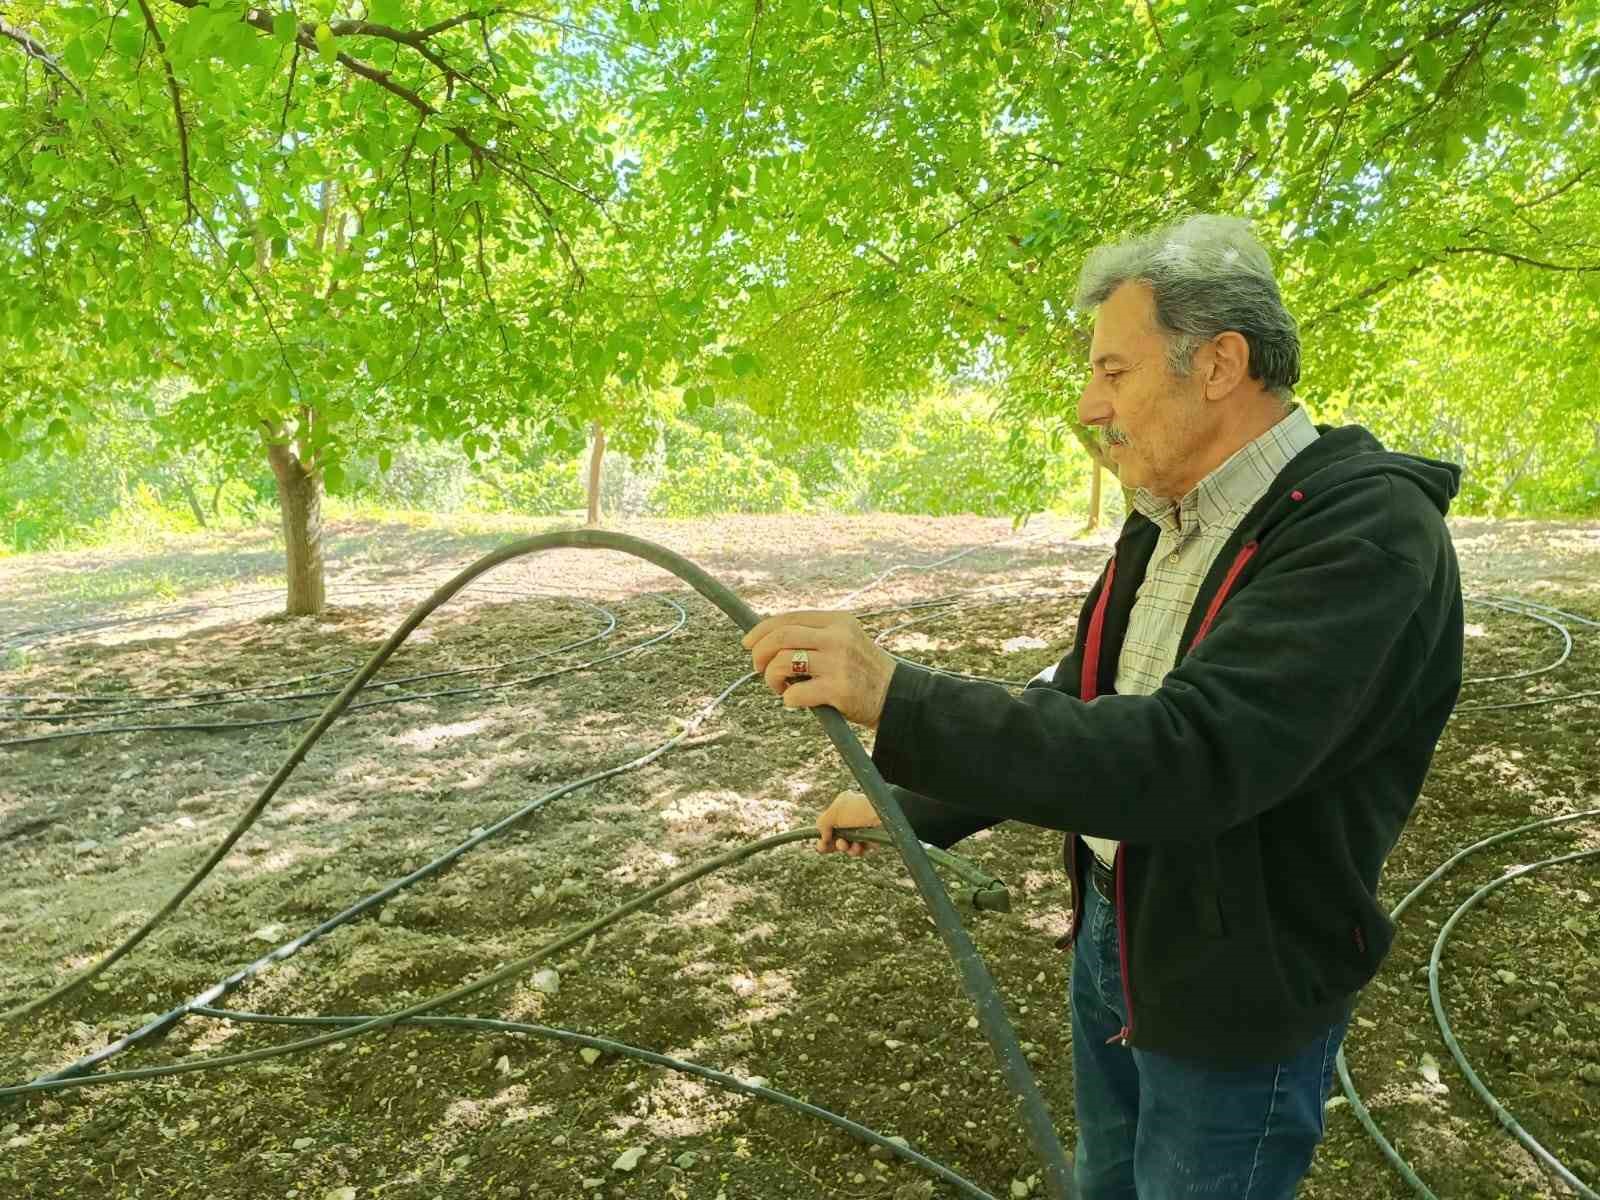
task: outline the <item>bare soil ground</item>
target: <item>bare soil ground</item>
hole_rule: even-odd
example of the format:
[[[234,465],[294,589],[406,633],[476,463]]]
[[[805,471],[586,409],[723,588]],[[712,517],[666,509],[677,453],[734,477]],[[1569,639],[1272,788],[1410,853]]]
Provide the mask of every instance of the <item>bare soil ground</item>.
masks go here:
[[[621,1056],[587,1062],[570,1044],[506,1034],[396,1029],[265,1065],[81,1089],[0,1107],[0,1195],[430,1200],[434,1197],[889,1198],[954,1195],[822,1122]],[[178,914],[89,991],[0,1033],[0,1082],[22,1081],[69,1064],[556,787],[654,748],[748,669],[733,626],[663,571],[612,554],[561,552],[507,566],[427,623],[378,679],[546,656],[505,669],[408,685],[409,691],[508,685],[372,708],[337,723],[255,826]],[[218,842],[306,726],[253,724],[320,709],[326,698],[244,693],[226,706],[148,710],[148,697],[258,685],[358,664],[431,586],[527,524],[458,531],[442,526],[347,524],[334,530],[329,612],[314,620],[274,617],[277,553],[270,536],[176,543],[156,554],[97,553],[0,560],[0,692],[125,695],[98,723],[229,722],[235,730],[113,733],[0,750],[0,1008],[41,993],[137,927]],[[711,876],[561,955],[556,993],[523,978],[451,1010],[591,1032],[752,1077],[907,1141],[1001,1197],[1038,1172],[947,957],[892,851],[855,862],[794,844]],[[770,832],[805,826],[849,777],[813,722],[749,683],[734,691],[686,744],[643,767],[555,800],[424,883],[263,973],[228,999],[233,1007],[282,1014],[382,1012],[447,989],[534,949],[684,867]],[[688,554],[762,610],[847,603],[862,612],[980,588],[960,605],[864,618],[877,631],[925,615],[885,643],[909,658],[1019,680],[1058,658],[1110,541],[1060,525],[875,517],[641,522],[628,530]],[[1444,1003],[1474,1068],[1535,1137],[1593,1187],[1600,1184],[1600,875],[1592,860],[1517,879],[1462,921],[1444,955]],[[1461,865],[1408,911],[1385,969],[1363,995],[1347,1046],[1353,1076],[1375,1117],[1440,1197],[1568,1196],[1494,1121],[1447,1054],[1427,1008],[1426,961],[1439,926],[1474,888],[1515,864],[1600,845],[1600,822],[1591,819],[1498,846]],[[1600,700],[1462,715],[1447,729],[1425,791],[1381,883],[1390,905],[1462,845],[1534,819],[1600,806]],[[1068,918],[1055,834],[1007,825],[957,847],[1012,888],[1012,914],[967,914],[1069,1147],[1074,1133],[1064,957],[1050,945]],[[1520,595],[1600,618],[1600,524],[1458,521],[1453,526],[1472,593]],[[1411,1194],[1339,1101],[1302,1196],[1396,1198]],[[1468,675],[1499,675],[1551,661],[1559,635],[1529,619],[1478,606],[1469,612]],[[165,1038],[116,1057],[121,1069],[278,1044],[302,1032],[188,1017]],[[1469,688],[1464,704],[1600,688],[1600,631],[1574,624],[1571,660],[1545,676]],[[683,628],[641,652],[536,682],[509,682],[638,643],[677,624],[672,598],[688,613]],[[51,635],[51,629],[144,611],[152,620]],[[1,720],[0,738],[78,727]],[[936,568],[880,573],[976,546],[978,551]],[[9,702],[0,716],[59,712],[59,705]],[[632,1147],[644,1151],[631,1171],[613,1166]],[[279,689],[313,693],[338,678]]]

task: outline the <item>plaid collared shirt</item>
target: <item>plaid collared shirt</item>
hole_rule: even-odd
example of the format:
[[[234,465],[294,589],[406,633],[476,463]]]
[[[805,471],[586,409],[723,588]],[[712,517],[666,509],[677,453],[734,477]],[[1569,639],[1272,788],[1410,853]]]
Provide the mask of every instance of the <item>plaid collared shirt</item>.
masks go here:
[[[1161,530],[1131,612],[1126,636],[1119,658],[1115,686],[1118,694],[1141,695],[1156,692],[1176,661],[1181,636],[1201,585],[1225,542],[1291,459],[1318,439],[1318,433],[1303,408],[1296,405],[1273,427],[1235,453],[1202,480],[1177,503],[1140,489],[1134,495],[1134,507]],[[1109,865],[1115,858],[1116,840],[1084,837],[1100,859]]]

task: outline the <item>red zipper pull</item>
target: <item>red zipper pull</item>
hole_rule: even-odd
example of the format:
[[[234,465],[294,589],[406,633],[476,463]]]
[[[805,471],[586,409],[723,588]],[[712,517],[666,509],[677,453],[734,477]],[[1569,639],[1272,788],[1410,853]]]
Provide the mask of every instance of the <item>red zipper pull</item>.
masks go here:
[[[1129,1038],[1131,1031],[1128,1025],[1124,1025],[1118,1033],[1107,1039],[1105,1044],[1119,1044],[1125,1047],[1129,1044]]]

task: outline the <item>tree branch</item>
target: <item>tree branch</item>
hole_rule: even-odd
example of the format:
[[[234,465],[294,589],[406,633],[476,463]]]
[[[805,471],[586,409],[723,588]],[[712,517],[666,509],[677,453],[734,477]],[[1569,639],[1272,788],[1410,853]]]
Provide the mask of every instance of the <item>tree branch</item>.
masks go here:
[[[1166,45],[1154,11],[1152,0],[1144,0],[1144,6],[1149,23],[1159,49],[1164,53],[1166,52]]]
[[[744,86],[743,111],[749,113],[757,32],[763,9],[762,0],[754,0],[754,10],[748,40],[748,47]]]
[[[1560,184],[1533,198],[1517,204],[1518,208],[1529,208],[1541,205],[1560,196],[1579,183],[1593,171],[1598,164],[1591,163]]]
[[[1442,252],[1452,254],[1482,254],[1505,259],[1514,263],[1551,271],[1579,273],[1600,272],[1600,264],[1560,264],[1548,262],[1497,248],[1480,246],[1446,246]]]
[[[285,136],[291,107],[292,91],[295,81],[299,57],[301,52],[301,45],[297,42],[294,47],[289,76],[285,91],[283,112],[280,124],[280,140]]]
[[[188,133],[177,82],[160,32],[147,0],[138,0],[148,30],[161,58],[168,90],[173,105],[179,141],[181,171],[186,212],[185,223],[193,219],[197,211],[193,202]]]
[[[1414,265],[1405,273],[1378,281],[1359,292],[1323,310],[1300,325],[1302,332],[1313,328],[1338,313],[1372,298],[1400,284],[1408,281],[1432,265],[1435,260],[1429,259]]]
[[[83,91],[43,46],[24,31],[0,20],[0,35],[19,44],[28,55],[40,61],[44,67],[62,80],[82,99]]]
[[[880,75],[880,82],[886,86],[887,81],[883,47],[879,20],[875,0],[869,0],[869,9],[871,14],[877,61]]]

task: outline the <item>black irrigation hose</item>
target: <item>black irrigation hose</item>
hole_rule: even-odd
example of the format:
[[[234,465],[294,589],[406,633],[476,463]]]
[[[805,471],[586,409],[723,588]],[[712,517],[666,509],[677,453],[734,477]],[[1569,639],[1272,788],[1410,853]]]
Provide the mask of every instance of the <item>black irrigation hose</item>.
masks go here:
[[[971,1200],[996,1200],[989,1193],[934,1160],[863,1125],[768,1086],[748,1082],[726,1073],[623,1043],[556,1027],[484,1018],[415,1017],[396,1024],[476,1031],[481,1030],[527,1034],[550,1038],[638,1060],[706,1080],[733,1091],[776,1102],[802,1114],[822,1119],[863,1141],[876,1145],[937,1177]],[[355,1025],[372,1019],[366,1016],[282,1017],[234,1010],[199,1008],[194,1014],[230,1021],[291,1025]]]
[[[483,686],[410,693],[342,706],[339,711],[362,711],[415,701],[483,694],[538,683],[640,651],[670,637],[687,624],[687,612],[670,597],[658,597],[678,613],[678,621],[671,628],[644,641],[581,663]],[[0,739],[0,750],[75,738],[133,732],[220,732],[303,723],[319,716],[317,712],[302,712],[283,717],[236,722],[182,722],[99,726],[18,738]],[[342,700],[349,687],[337,694]]]
[[[135,694],[100,694],[80,698],[69,695],[34,696],[16,695],[0,696],[0,701],[109,703],[121,700],[134,703],[134,708],[37,714],[0,714],[0,723],[22,721],[69,721],[148,712],[220,707],[251,703],[273,703],[296,700],[329,698],[338,694],[339,688],[265,695],[255,694],[264,691],[274,691],[311,680],[347,676],[358,669],[359,663],[338,669],[266,684],[185,694],[150,696]],[[616,628],[616,616],[608,610],[580,601],[576,602],[602,616],[605,627],[599,632],[545,651],[495,663],[426,672],[373,682],[371,688],[392,688],[403,684],[487,673],[553,656],[605,638]]]
[[[1463,686],[1521,678],[1544,673],[1566,662],[1572,649],[1571,633],[1562,622],[1552,618],[1560,617],[1600,629],[1600,621],[1535,602],[1513,597],[1469,598],[1468,603],[1483,604],[1511,613],[1532,618],[1555,628],[1564,640],[1564,650],[1555,662],[1533,671],[1463,680]],[[1463,713],[1510,710],[1561,704],[1600,696],[1600,688],[1505,702],[1457,705],[1451,715],[1451,720]]]
[[[1030,681],[1015,681],[955,671],[918,662],[912,659],[891,652],[891,656],[898,661],[938,674],[949,677],[996,684],[1012,688],[1025,688]],[[874,642],[881,645],[888,636],[907,628],[947,614],[933,613],[915,617],[883,630],[874,638]],[[996,607],[1040,599],[1035,593],[1018,596],[1009,596],[963,607],[960,611],[964,612],[979,608]]]
[[[1600,818],[1600,808],[1539,820],[1492,835],[1459,850],[1414,887],[1390,912],[1390,919],[1395,922],[1416,899],[1459,863],[1479,851],[1535,830],[1585,819]],[[1406,1183],[1424,1200],[1439,1200],[1381,1131],[1356,1090],[1348,1068],[1344,1045],[1335,1060],[1341,1086],[1358,1121]],[[1453,915],[1436,940],[1429,968],[1430,998],[1437,992],[1437,964],[1446,932],[1456,921]],[[1492,1110],[1502,1123],[1513,1118],[1490,1097]],[[1524,869],[1531,870],[1560,860],[1546,860]],[[1456,916],[1476,902],[1476,897],[1457,911]],[[1523,871],[1503,875],[1499,882],[1504,882]],[[1450,1035],[1446,1045],[1452,1045],[1454,1038]]]
[[[56,1079],[86,1074],[100,1063],[145,1040],[169,1029],[196,1007],[218,1001],[265,970],[353,920],[380,907],[400,891],[439,873],[477,846],[525,820],[551,802],[593,784],[650,764],[681,743],[737,688],[755,676],[747,674],[738,678],[685,723],[676,735],[634,759],[563,784],[522,807],[409,874],[366,897],[299,936],[285,942],[193,997],[116,1041],[43,1078]]]
[[[1533,1137],[1484,1085],[1469,1063],[1454,1034],[1444,1010],[1439,988],[1438,969],[1445,943],[1455,924],[1483,898],[1510,881],[1549,866],[1600,858],[1600,850],[1588,850],[1557,856],[1516,868],[1479,888],[1455,910],[1440,930],[1430,957],[1428,978],[1431,1004],[1443,1039],[1469,1084],[1490,1109],[1497,1121],[1554,1174],[1586,1200],[1600,1200],[1600,1194],[1580,1180]]]
[[[515,823],[538,806],[586,784],[644,764],[670,748],[664,745],[644,758],[563,787],[407,877],[271,951],[187,1001],[87,1057],[26,1084],[0,1086],[0,1099],[114,1082],[161,1077],[246,1064],[310,1049],[341,1038],[313,1038],[255,1051],[95,1075],[93,1068],[119,1053],[167,1031],[190,1014],[212,1005],[267,969],[391,897],[402,888],[437,872],[481,841]],[[384,1026],[401,1017],[422,1014],[521,975],[540,961],[593,936],[627,916],[717,870],[776,847],[817,838],[813,827],[779,833],[726,851],[654,887],[482,979],[419,1002],[398,1013],[377,1015],[345,1035],[352,1037]],[[971,902],[977,911],[1010,911],[1009,894],[1003,884],[965,859],[930,846],[927,854],[972,887]],[[889,836],[879,829],[850,830],[852,840],[889,844]],[[727,689],[723,696],[753,676],[745,676]]]
[[[333,1031],[253,1051],[96,1075],[63,1073],[27,1084],[0,1087],[0,1099],[108,1083],[157,1078],[259,1062],[326,1045],[422,1017],[429,1012],[523,974],[540,961],[591,938],[623,918],[717,870],[779,846],[816,838],[814,828],[788,831],[733,848],[675,876],[483,978],[395,1012],[362,1017],[273,1017],[215,1009],[208,1003],[190,1002],[181,1013],[296,1025],[333,1025]],[[831,1113],[769,1089],[762,1089],[716,1072],[616,1043],[567,1031],[477,1018],[457,1018],[449,1023],[461,1027],[496,1028],[535,1033],[577,1041],[698,1074],[828,1120],[876,1143],[901,1151],[905,1148]],[[930,856],[955,868],[965,881],[976,885],[975,897],[994,891],[999,883],[959,857],[930,849]],[[916,1153],[902,1155],[979,1200],[995,1200],[992,1196],[955,1173]],[[852,830],[855,840],[891,843],[891,836],[881,829]]]
[[[905,563],[893,564],[865,585],[848,594],[834,605],[839,608],[845,607],[851,600],[872,589],[892,576],[903,571],[920,571],[929,570],[947,564],[983,550],[993,548],[1005,542],[1020,539],[1023,546],[1050,536],[1050,530],[1042,530],[1034,534],[1024,536],[1014,534],[995,542],[984,542],[950,554],[926,563]]]
[[[992,979],[897,801],[843,717],[829,706],[810,709],[865,792],[927,905],[977,1012],[979,1024],[999,1060],[1002,1077],[1021,1102],[1024,1125],[1043,1164],[1047,1190],[1058,1200],[1075,1196],[1066,1155]],[[757,616],[744,602],[687,559],[646,540],[606,531],[576,530],[537,535],[508,544],[478,559],[420,603],[330,704],[216,850],[154,917],[100,962],[43,997],[0,1015],[0,1021],[14,1020],[77,990],[126,954],[176,908],[228,852],[335,719],[350,705],[355,695],[426,616],[476,577],[515,557],[558,547],[621,550],[661,566],[686,581],[746,631],[757,623]],[[511,968],[503,968],[480,981],[436,999],[433,1008],[499,982]],[[352,1035],[347,1029],[299,1043],[305,1048]],[[256,1061],[250,1054],[210,1059],[213,1066]],[[422,1011],[415,1007],[379,1019],[385,1023]],[[146,1078],[152,1075],[137,1071],[95,1078]],[[0,1095],[19,1094],[19,1088],[5,1088]]]
[[[1481,1084],[1460,1051],[1438,999],[1438,966],[1445,940],[1459,917],[1485,895],[1511,878],[1552,863],[1591,856],[1585,853],[1544,861],[1509,873],[1476,893],[1452,915],[1436,939],[1429,965],[1430,998],[1444,1041],[1471,1084],[1502,1124],[1564,1179],[1592,1200],[1596,1196],[1531,1138],[1510,1113]],[[1356,1118],[1403,1180],[1424,1200],[1439,1200],[1380,1130],[1353,1085],[1343,1045],[1335,1060],[1341,1086]],[[1395,922],[1413,902],[1457,864],[1478,851],[1540,828],[1600,816],[1600,808],[1538,821],[1487,837],[1455,853],[1413,888],[1388,915]],[[1496,597],[1471,601],[1552,624],[1564,637],[1564,651],[1555,665],[1565,662],[1571,651],[1571,631],[1550,617],[1560,617],[1600,629],[1600,621],[1536,602],[1510,597]],[[1458,706],[1454,712],[1523,708],[1598,695],[1599,690],[1499,704]],[[1499,681],[1524,675],[1464,679],[1464,685]]]
[[[55,640],[73,634],[163,622],[182,617],[225,609],[281,604],[282,589],[265,589],[260,591],[230,595],[214,601],[141,613],[123,614],[87,621],[15,631],[0,638],[0,651],[21,649]],[[398,584],[368,584],[342,588],[342,597],[368,595],[413,594],[417,588]],[[495,587],[482,590],[481,594],[525,596],[526,592],[513,588]]]
[[[121,709],[96,709],[91,712],[0,715],[0,721],[63,721],[155,711],[326,698],[338,694],[337,688],[262,696],[261,692],[281,692],[284,688],[352,673],[360,664],[349,664],[340,668],[262,684],[187,693],[151,695],[134,692],[82,694],[0,694],[0,703],[103,704],[124,702],[135,706]],[[370,686],[388,688],[415,682],[493,672],[580,647],[608,636],[616,627],[616,616],[610,611],[581,600],[570,601],[601,616],[606,627],[598,633],[540,653],[489,664],[420,673],[377,682]]]
[[[1548,664],[1525,670],[1504,674],[1480,677],[1462,681],[1464,685],[1508,681],[1533,677],[1549,672],[1563,665],[1571,655],[1573,644],[1571,633],[1566,626],[1546,615],[1516,606],[1514,601],[1508,602],[1508,598],[1468,598],[1465,602],[1533,618],[1556,630],[1563,640],[1563,648],[1558,656]]]

